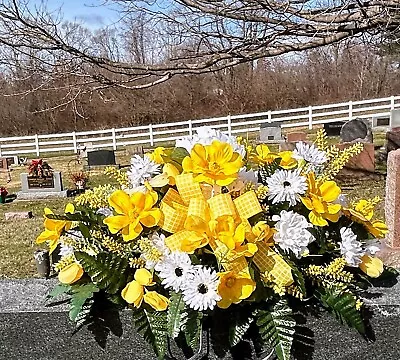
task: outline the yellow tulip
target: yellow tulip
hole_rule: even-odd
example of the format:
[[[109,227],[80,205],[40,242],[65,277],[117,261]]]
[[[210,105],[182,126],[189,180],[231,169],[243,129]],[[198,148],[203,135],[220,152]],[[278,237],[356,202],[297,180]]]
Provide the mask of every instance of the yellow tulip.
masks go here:
[[[236,152],[234,152],[232,146],[226,143],[214,140],[211,145],[196,144],[192,150],[190,156],[185,157],[182,163],[182,166],[185,173],[193,173],[195,181],[207,183],[213,185],[227,186],[237,179],[239,171],[242,165],[242,157]]]
[[[167,308],[169,304],[169,299],[155,291],[148,291],[144,296],[144,301],[157,311],[165,311]]]
[[[163,164],[165,163],[163,157],[164,156],[166,156],[164,147],[157,147],[153,152],[144,154],[148,157],[148,158],[158,164]]]
[[[136,307],[139,308],[141,305],[143,300],[144,294],[144,287],[135,280],[132,280],[134,281],[129,282],[122,291],[121,293],[122,297],[127,303],[132,304]]]
[[[292,157],[293,153],[292,151],[281,151],[283,152],[279,152],[278,155],[281,159],[280,164],[281,167],[285,169],[290,169],[296,166],[297,164],[297,160]]]
[[[51,215],[55,214],[48,208],[44,208],[44,226],[45,230],[37,237],[36,242],[38,244],[48,241],[50,253],[54,251],[57,246],[59,238],[64,230],[67,231],[71,229],[72,223],[71,221],[63,220],[56,220],[48,218],[47,215]],[[70,203],[66,205],[65,214],[69,213],[73,214],[75,210],[73,204]]]
[[[316,182],[314,173],[310,172],[308,175],[308,191],[306,196],[301,199],[303,203],[310,212],[309,215],[309,219],[311,223],[317,226],[327,226],[328,224],[327,220],[334,222],[337,222],[340,216],[341,205],[333,203],[339,197],[341,190],[334,181],[326,181],[322,183]]]
[[[177,177],[180,173],[180,171],[172,164],[168,163],[163,166],[163,173],[167,175],[169,181],[169,185],[174,186],[176,183],[176,175]]]
[[[232,271],[228,271],[217,274],[220,278],[218,288],[218,292],[222,299],[217,303],[218,307],[225,309],[229,307],[232,303],[236,304],[243,300],[247,298],[252,294],[256,287],[255,283],[248,274],[244,273],[242,274]]]
[[[359,267],[364,273],[373,278],[377,278],[378,277],[382,274],[383,270],[383,263],[379,258],[370,256],[369,255],[365,255],[361,258],[362,262],[359,266]]]
[[[116,233],[121,232],[122,236],[125,241],[129,241],[138,237],[143,230],[143,226],[148,227],[153,227],[157,225],[161,217],[161,210],[153,207],[156,202],[155,198],[149,191],[145,194],[140,192],[136,192],[131,195],[129,195],[122,190],[117,190],[110,196],[109,201],[110,206],[113,207],[118,215],[109,217],[103,220],[108,227],[111,233],[115,234]]]
[[[135,280],[141,285],[144,286],[151,286],[155,284],[153,281],[153,276],[148,270],[144,268],[137,269],[134,275]]]
[[[79,263],[73,263],[65,267],[59,272],[58,277],[59,281],[64,284],[72,284],[79,280],[82,276],[84,272],[83,268],[82,267]]]

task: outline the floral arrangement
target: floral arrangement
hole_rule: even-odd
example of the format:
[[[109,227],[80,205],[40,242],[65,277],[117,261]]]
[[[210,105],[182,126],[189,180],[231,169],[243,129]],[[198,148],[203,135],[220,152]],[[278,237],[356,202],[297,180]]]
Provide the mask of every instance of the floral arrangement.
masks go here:
[[[8,195],[8,191],[5,187],[1,186],[0,189],[0,196],[4,197]]]
[[[70,173],[70,178],[77,188],[78,189],[84,189],[89,179],[89,178],[88,174],[82,171],[78,171],[71,174]]]
[[[133,311],[135,324],[161,360],[165,357],[168,342],[174,338],[193,350],[198,349],[202,332],[207,330],[220,348],[228,349],[249,338],[273,349],[279,359],[287,359],[296,352],[296,341],[302,340],[302,353],[312,348],[313,340],[301,333],[304,327],[297,322],[298,316],[308,309],[325,309],[367,338],[369,326],[366,306],[361,299],[362,291],[373,284],[376,278],[395,273],[375,255],[379,250],[379,240],[387,231],[385,224],[374,218],[374,208],[380,199],[364,199],[349,205],[334,179],[350,157],[362,151],[361,143],[340,151],[336,146],[328,146],[324,132],[320,131],[314,144],[298,143],[293,151],[274,152],[265,144],[253,145],[243,139],[231,137],[209,128],[201,128],[195,136],[178,140],[174,149],[158,148],[143,157],[135,155],[127,172],[109,168],[105,172],[116,179],[120,186],[103,185],[85,192],[75,199],[75,204],[68,204],[63,215],[56,215],[49,209],[45,209],[44,230],[37,239],[37,243],[47,242],[51,251],[59,249],[61,260],[54,264],[60,283],[49,296],[68,294],[70,298],[70,318],[79,326],[96,322],[95,330],[105,326],[101,311],[109,312],[128,307]]]
[[[44,178],[47,177],[51,177],[53,173],[53,170],[49,164],[41,159],[35,159],[37,160],[32,160],[30,164],[29,165],[28,170],[29,176],[36,177]]]

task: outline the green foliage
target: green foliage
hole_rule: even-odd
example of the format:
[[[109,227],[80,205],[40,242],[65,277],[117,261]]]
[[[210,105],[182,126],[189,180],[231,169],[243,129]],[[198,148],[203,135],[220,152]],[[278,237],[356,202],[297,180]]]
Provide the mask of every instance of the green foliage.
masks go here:
[[[254,318],[250,312],[242,311],[236,311],[232,314],[230,314],[229,338],[229,343],[232,347],[236,345],[241,341],[253,322]]]
[[[256,323],[259,328],[260,336],[261,334],[263,340],[271,345],[275,350],[275,352],[279,360],[289,360],[290,358],[295,331],[296,322],[294,320],[292,316],[292,310],[288,305],[284,299],[281,299],[266,310],[259,310],[257,313],[257,319]]]
[[[360,334],[365,335],[366,333],[366,329],[363,317],[361,312],[356,309],[356,299],[354,295],[348,292],[341,293],[340,291],[336,289],[319,288],[314,292],[315,296],[319,299],[323,306],[327,308],[329,312],[330,312],[339,320],[341,324],[346,323],[350,327],[355,328]]]
[[[91,278],[94,284],[96,284],[100,289],[104,289],[110,294],[115,294],[121,290],[126,285],[128,276],[129,265],[127,259],[120,257],[113,253],[101,253],[94,257],[82,252],[76,252],[75,256],[82,265],[86,272]]]
[[[159,359],[163,359],[167,348],[167,343],[166,312],[149,311],[142,309],[133,311],[133,316],[134,324],[138,332],[142,334],[144,338],[153,348]]]
[[[184,315],[185,303],[183,300],[183,294],[172,293],[170,297],[170,303],[168,309],[167,318],[167,322],[168,336],[172,338],[178,337],[180,331],[185,319]]]
[[[47,298],[55,298],[63,294],[68,294],[71,290],[71,286],[66,284],[60,284],[62,283],[58,284],[57,284],[47,296]]]
[[[91,283],[82,285],[74,286],[73,285],[70,303],[70,307],[69,316],[71,321],[76,321],[78,317],[83,310],[84,305],[88,300],[93,298],[94,293],[99,291],[98,287]],[[82,322],[81,318],[85,316],[83,315],[78,319]],[[87,312],[88,308],[85,308],[85,312]]]
[[[202,325],[203,313],[190,309],[186,309],[184,315],[183,324],[184,322],[183,330],[187,345],[193,349],[199,348],[200,337],[202,332]]]

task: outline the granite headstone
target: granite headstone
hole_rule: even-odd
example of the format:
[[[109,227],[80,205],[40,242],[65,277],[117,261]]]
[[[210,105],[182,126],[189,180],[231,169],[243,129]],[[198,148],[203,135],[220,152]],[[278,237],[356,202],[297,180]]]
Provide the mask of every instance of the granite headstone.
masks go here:
[[[260,126],[260,141],[262,142],[266,142],[271,141],[269,142],[276,141],[280,141],[282,138],[282,134],[281,125],[277,123],[262,123]]]
[[[345,123],[342,127],[340,133],[341,142],[345,143],[360,142],[366,142],[373,143],[372,131],[366,123],[366,122],[360,119],[353,119]]]
[[[391,109],[390,120],[390,128],[393,128],[400,127],[400,109],[393,109],[392,111]]]
[[[21,183],[21,191],[16,194],[18,199],[26,200],[47,198],[58,197],[67,197],[67,191],[63,189],[62,179],[60,171],[54,171],[51,177],[39,178],[41,177],[32,177],[27,173],[23,173],[20,175]]]
[[[116,165],[115,154],[115,152],[111,150],[95,150],[87,153],[87,157],[88,165],[89,167],[94,166],[101,166]]]
[[[326,133],[327,136],[339,136],[340,134],[341,129],[345,122],[339,121],[339,122],[324,123],[324,129]]]

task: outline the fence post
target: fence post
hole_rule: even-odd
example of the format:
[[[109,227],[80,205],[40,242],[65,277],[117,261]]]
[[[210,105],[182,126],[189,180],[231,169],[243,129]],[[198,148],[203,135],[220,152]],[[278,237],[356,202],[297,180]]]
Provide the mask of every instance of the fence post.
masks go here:
[[[272,113],[270,109],[268,112],[268,123],[271,123],[272,121]]]
[[[353,105],[352,101],[349,101],[349,120],[352,120],[353,116]]]
[[[153,146],[154,146],[153,130],[152,125],[153,124],[149,124],[149,131],[150,145]]]
[[[75,130],[72,134],[73,143],[74,151],[75,155],[78,152],[77,145],[76,133]]]
[[[113,149],[115,151],[117,150],[116,135],[115,128],[112,128],[111,131],[112,135]]]
[[[395,108],[395,97],[393,96],[391,96],[391,110],[394,110]]]
[[[313,117],[312,110],[312,106],[309,106],[308,113],[309,120],[309,124],[308,126],[310,130],[313,128],[313,122],[312,124]]]
[[[231,117],[230,113],[227,117],[228,131],[228,135],[231,136],[232,134],[231,118]]]
[[[40,155],[40,151],[39,142],[38,134],[35,134],[35,140],[36,154],[39,158]]]
[[[2,153],[1,144],[0,145],[0,157],[2,157]]]
[[[192,136],[193,136],[193,133],[192,120],[188,120],[189,130],[189,135]]]

